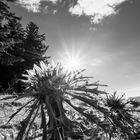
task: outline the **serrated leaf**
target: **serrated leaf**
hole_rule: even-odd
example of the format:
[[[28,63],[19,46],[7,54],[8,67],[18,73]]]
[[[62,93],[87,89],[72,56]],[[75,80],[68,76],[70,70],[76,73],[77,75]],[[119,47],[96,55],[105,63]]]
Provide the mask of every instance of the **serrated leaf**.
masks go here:
[[[32,108],[29,114],[21,123],[21,125],[22,125],[20,130],[16,138],[14,139],[17,140],[23,140],[23,137],[25,133],[26,129],[33,114],[33,113],[35,110],[37,106],[38,100],[36,101],[35,102],[31,107]]]
[[[46,119],[44,110],[43,106],[43,102],[41,106],[41,116],[42,120],[41,124],[41,128],[43,128],[43,133],[42,140],[47,140],[46,126]]]
[[[14,96],[5,97],[1,99],[0,100],[1,101],[12,99],[17,97],[17,95],[12,95]]]
[[[108,113],[108,110],[107,109],[102,107],[98,105],[97,104],[97,103],[90,99],[85,98],[81,96],[70,94],[72,93],[67,93],[76,99],[78,99],[88,104],[98,110],[103,113]]]
[[[37,108],[35,113],[28,127],[28,129],[26,133],[25,134],[25,140],[28,140],[28,136],[29,132],[31,129],[33,123],[38,113],[40,106],[40,104]]]
[[[33,99],[31,100],[24,105],[20,108],[14,113],[8,118],[10,118],[7,123],[9,123],[21,110],[31,102],[36,99]]]
[[[100,125],[101,121],[100,120],[97,116],[92,114],[92,115],[85,113],[84,113],[82,109],[78,107],[75,107],[74,104],[73,106],[69,100],[65,100],[72,108],[81,114],[90,121],[96,123],[94,124]]]

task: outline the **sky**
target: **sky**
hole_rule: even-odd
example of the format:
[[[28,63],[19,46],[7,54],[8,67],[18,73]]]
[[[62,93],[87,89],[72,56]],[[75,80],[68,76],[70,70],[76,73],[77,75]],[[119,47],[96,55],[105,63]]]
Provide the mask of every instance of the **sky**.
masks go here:
[[[46,43],[50,46],[46,54],[56,61],[66,59],[68,53],[72,54],[78,58],[80,62],[81,67],[86,69],[85,75],[92,76],[94,81],[99,80],[101,84],[106,84],[109,86],[104,89],[110,92],[118,91],[119,94],[125,94],[126,97],[140,96],[140,13],[140,0],[18,0],[14,3],[8,3],[12,11],[22,18],[22,23],[25,27],[31,20],[38,25],[41,33],[45,33],[46,37]]]

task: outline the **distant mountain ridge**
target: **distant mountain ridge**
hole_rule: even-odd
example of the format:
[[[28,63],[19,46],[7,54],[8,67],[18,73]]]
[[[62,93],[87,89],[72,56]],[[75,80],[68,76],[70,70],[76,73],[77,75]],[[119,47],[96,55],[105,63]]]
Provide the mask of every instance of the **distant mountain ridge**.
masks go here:
[[[140,96],[136,96],[138,97],[130,97],[130,99],[133,99],[139,102],[140,102]]]

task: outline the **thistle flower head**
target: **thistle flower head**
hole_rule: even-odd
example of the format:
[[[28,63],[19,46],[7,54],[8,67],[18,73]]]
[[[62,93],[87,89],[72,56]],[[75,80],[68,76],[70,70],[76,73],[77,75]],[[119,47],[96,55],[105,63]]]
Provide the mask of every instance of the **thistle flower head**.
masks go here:
[[[60,63],[56,64],[53,62],[49,64],[45,64],[42,60],[40,63],[40,66],[38,66],[35,64],[34,63],[33,69],[29,70],[27,70],[27,74],[23,74],[23,76],[27,78],[27,80],[21,80],[26,83],[27,83],[28,87],[34,87],[35,90],[36,88],[36,90],[41,88],[42,87],[43,87],[47,89],[52,89],[50,88],[56,89],[60,89],[62,84],[64,84],[64,80],[60,82],[60,80],[62,77],[63,73],[62,72],[62,68]]]

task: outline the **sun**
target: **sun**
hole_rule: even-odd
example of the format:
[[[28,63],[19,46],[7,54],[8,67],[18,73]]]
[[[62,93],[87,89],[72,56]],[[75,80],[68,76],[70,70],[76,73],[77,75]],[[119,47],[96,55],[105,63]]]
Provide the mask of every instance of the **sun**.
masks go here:
[[[76,42],[76,41],[72,39],[73,40],[69,41],[69,44],[64,41],[66,40],[62,40],[62,49],[61,47],[59,51],[57,51],[58,56],[64,70],[64,71],[66,70],[67,71],[74,72],[80,70],[85,69],[86,66],[87,54],[85,54],[85,50],[83,46],[84,43],[83,42],[80,44]]]
[[[75,56],[70,56],[72,57],[69,57],[64,60],[65,68],[69,71],[75,71],[80,69],[80,65],[81,63],[79,58]]]
[[[61,60],[61,61],[63,65],[64,70],[72,72],[79,70],[82,68],[83,60],[81,56],[81,54],[80,56],[78,52],[73,52],[67,51],[66,53],[65,51],[63,55],[62,53]]]

